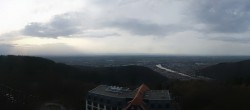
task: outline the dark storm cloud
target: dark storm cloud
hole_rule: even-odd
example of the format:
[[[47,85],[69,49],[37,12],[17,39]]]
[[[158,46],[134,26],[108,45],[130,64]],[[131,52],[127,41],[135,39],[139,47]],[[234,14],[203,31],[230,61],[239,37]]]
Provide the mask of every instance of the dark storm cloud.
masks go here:
[[[55,38],[59,36],[69,36],[73,34],[77,34],[77,33],[81,32],[81,24],[79,20],[80,17],[78,15],[69,13],[71,14],[64,14],[55,16],[49,23],[44,23],[34,22],[27,25],[25,27],[22,31],[23,34],[26,35],[30,36],[45,37],[50,37]]]
[[[164,36],[172,32],[180,31],[183,27],[178,26],[174,25],[162,25],[150,22],[151,21],[146,21],[134,19],[121,19],[123,20],[118,20],[110,23],[108,24],[109,26],[119,28],[126,31],[130,32],[130,33],[144,36],[145,35],[163,36]]]
[[[250,27],[250,0],[193,0],[193,1],[190,8],[191,9],[191,13],[193,13],[195,19],[207,25],[210,32],[229,33],[238,33],[245,32],[249,31]]]

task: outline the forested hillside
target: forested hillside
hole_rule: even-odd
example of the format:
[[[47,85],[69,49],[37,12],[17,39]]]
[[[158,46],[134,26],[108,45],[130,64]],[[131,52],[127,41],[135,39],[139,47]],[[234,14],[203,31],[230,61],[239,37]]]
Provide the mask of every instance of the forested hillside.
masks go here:
[[[8,86],[16,90],[19,90],[37,96],[42,97],[41,100],[59,100],[68,104],[73,107],[80,108],[84,107],[84,98],[88,90],[93,88],[100,84],[119,85],[123,86],[136,87],[141,84],[145,83],[153,87],[157,87],[167,80],[167,78],[163,77],[159,74],[145,67],[134,66],[112,67],[103,68],[85,67],[76,66],[74,67],[67,65],[53,62],[53,61],[42,58],[35,57],[19,56],[0,56],[0,84]]]
[[[198,71],[197,70],[197,74],[211,78],[217,80],[223,80],[231,82],[234,81],[236,83],[243,83],[250,84],[250,60],[243,60],[245,61],[235,62],[221,63],[207,67]]]

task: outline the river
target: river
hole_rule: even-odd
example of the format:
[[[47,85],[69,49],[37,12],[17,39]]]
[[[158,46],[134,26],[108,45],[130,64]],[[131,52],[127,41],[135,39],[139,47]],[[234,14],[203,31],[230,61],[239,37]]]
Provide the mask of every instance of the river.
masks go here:
[[[157,67],[164,70],[168,72],[174,73],[179,75],[191,78],[193,78],[193,77],[186,74],[175,71],[164,67],[160,64],[157,64],[156,67]]]

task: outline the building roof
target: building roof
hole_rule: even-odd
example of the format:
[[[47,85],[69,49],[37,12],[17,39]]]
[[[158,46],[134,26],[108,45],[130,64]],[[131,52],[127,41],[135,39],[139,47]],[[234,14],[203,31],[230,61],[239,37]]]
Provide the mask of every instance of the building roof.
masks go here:
[[[106,96],[113,97],[122,98],[133,97],[134,93],[131,89],[130,91],[129,88],[123,88],[119,87],[119,88],[115,86],[99,85],[99,86],[89,91],[89,93],[92,93]]]
[[[89,93],[90,93],[106,96],[118,98],[133,98],[136,94],[137,90],[131,90],[128,88],[113,86],[104,85],[100,85],[95,88],[89,91]],[[170,95],[168,90],[150,90],[146,91],[143,97],[143,99],[154,100],[171,100]]]
[[[171,100],[170,95],[168,90],[150,90],[146,92],[145,91],[144,99],[157,100]]]

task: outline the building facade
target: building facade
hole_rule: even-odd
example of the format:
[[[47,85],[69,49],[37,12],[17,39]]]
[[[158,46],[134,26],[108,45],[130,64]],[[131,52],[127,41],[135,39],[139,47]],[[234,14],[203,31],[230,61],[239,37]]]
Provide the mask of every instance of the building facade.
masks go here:
[[[119,87],[113,86],[101,85],[89,91],[86,100],[86,110],[173,110],[173,108],[171,105],[171,100],[170,95],[168,90],[151,90],[144,84],[134,90],[130,90],[129,88]]]

